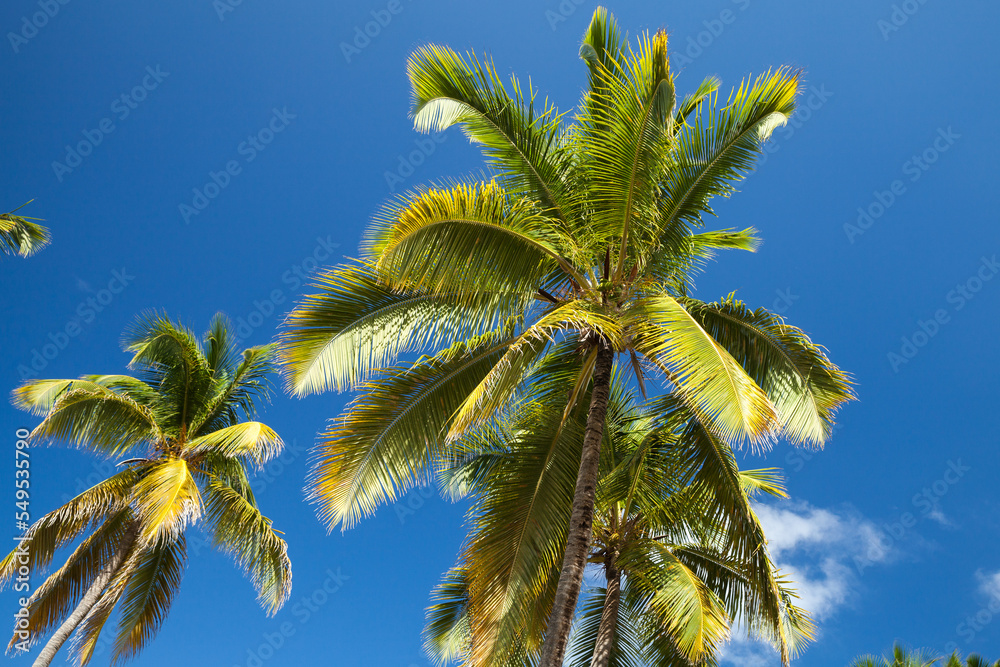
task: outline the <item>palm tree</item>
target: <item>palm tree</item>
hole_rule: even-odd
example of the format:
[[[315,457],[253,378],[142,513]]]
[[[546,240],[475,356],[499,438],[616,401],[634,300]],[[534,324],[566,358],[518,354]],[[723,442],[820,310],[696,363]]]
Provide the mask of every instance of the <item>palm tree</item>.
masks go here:
[[[24,647],[55,629],[34,665],[49,665],[59,649],[75,630],[73,652],[80,665],[88,664],[106,622],[116,607],[120,613],[111,661],[134,658],[159,630],[178,589],[186,562],[185,531],[202,520],[212,533],[215,545],[249,573],[263,605],[271,614],[281,607],[291,590],[291,567],[285,542],[259,510],[251,489],[247,468],[262,465],[282,451],[283,442],[271,428],[255,420],[258,401],[268,398],[267,376],[274,370],[274,347],[251,347],[238,354],[227,320],[218,314],[201,342],[190,330],[154,313],[141,318],[125,338],[124,349],[133,354],[129,367],[138,375],[94,375],[75,380],[34,380],[14,391],[14,404],[45,417],[30,435],[30,442],[63,441],[108,458],[129,457],[117,464],[121,470],[38,520],[23,535],[20,546],[0,563],[0,582],[6,582],[23,565],[34,571],[47,569],[58,549],[83,538],[64,563],[29,597],[26,634],[15,633],[9,648]]]
[[[945,667],[1000,667],[1000,660],[991,664],[990,661],[977,654],[971,654],[963,661],[961,656],[956,650],[949,658]]]
[[[771,640],[785,659],[811,637],[812,626],[807,616],[793,605],[794,595],[777,576],[755,514],[749,507],[750,496],[760,491],[784,495],[773,471],[740,471],[731,458],[720,488],[711,488],[691,463],[691,452],[702,447],[701,439],[676,419],[663,420],[663,408],[656,402],[639,407],[617,373],[610,395],[595,516],[595,534],[588,561],[600,567],[606,586],[591,588],[581,605],[569,649],[568,666],[699,664],[713,660],[718,646],[728,635],[735,618],[755,634]],[[463,439],[460,457],[445,471],[444,482],[455,497],[470,493],[477,497],[469,515],[472,525],[461,560],[436,591],[425,634],[428,651],[438,661],[480,666],[534,664],[541,646],[545,615],[554,593],[575,475],[573,457],[565,454],[584,427],[585,415],[578,409],[561,428],[559,404],[537,396],[534,401],[517,406],[514,415]],[[741,553],[732,536],[752,534],[757,542],[749,554]],[[724,498],[742,496],[746,513],[733,516]],[[553,448],[553,441],[565,436],[569,441]]]
[[[50,236],[48,229],[41,225],[37,224],[37,218],[25,218],[13,214],[34,200],[31,200],[17,209],[4,214],[0,214],[0,252],[19,255],[25,257],[29,256],[49,244]]]
[[[932,657],[924,651],[913,651],[897,642],[893,647],[891,655],[881,656],[875,656],[869,655],[858,658],[852,663],[851,667],[930,667],[938,662],[940,658]]]
[[[925,651],[913,651],[899,643],[895,643],[891,655],[881,656],[865,655],[856,659],[851,663],[851,667],[928,667],[936,664],[944,658],[934,657]],[[991,665],[989,661],[976,654],[970,654],[964,661],[956,650],[948,659],[946,663],[941,663],[946,667],[1000,667],[1000,660]]]
[[[563,370],[567,412],[578,400],[588,403],[564,551],[541,663],[545,667],[561,665],[588,554],[602,437],[614,358],[624,355],[639,376],[652,375],[724,442],[764,447],[780,430],[790,441],[820,444],[829,436],[834,412],[851,397],[847,379],[806,336],[766,310],[751,311],[733,299],[711,304],[689,297],[691,270],[719,248],[754,248],[753,230],[698,232],[715,196],[728,196],[754,163],[771,131],[789,118],[799,86],[798,74],[783,68],[745,82],[722,103],[712,77],[677,104],[664,33],[642,37],[633,51],[605,9],[597,10],[580,51],[591,77],[574,125],[566,127],[559,111],[514,79],[507,90],[491,63],[438,46],[420,48],[409,60],[416,128],[428,132],[459,124],[484,151],[496,174],[489,180],[431,187],[401,196],[376,217],[358,260],[335,268],[318,279],[322,292],[305,298],[288,317],[282,352],[290,390],[299,396],[326,390],[364,390],[324,434],[326,448],[311,478],[312,495],[327,525],[347,527],[408,487],[424,481],[455,440],[509,408],[534,368],[564,341],[578,351]],[[416,352],[431,353],[412,362],[400,358]]]

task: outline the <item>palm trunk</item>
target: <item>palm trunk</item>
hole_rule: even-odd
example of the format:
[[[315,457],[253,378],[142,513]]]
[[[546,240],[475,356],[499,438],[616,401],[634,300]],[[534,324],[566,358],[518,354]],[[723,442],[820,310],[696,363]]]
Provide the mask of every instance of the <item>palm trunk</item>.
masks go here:
[[[112,557],[98,573],[94,580],[75,609],[56,631],[43,648],[34,662],[32,667],[48,667],[62,646],[88,614],[101,597],[105,589],[115,575],[135,541],[139,528],[133,524],[126,531],[119,547]]]
[[[615,635],[619,619],[621,573],[615,562],[615,557],[613,553],[606,556],[605,567],[607,585],[606,596],[596,641],[595,648],[590,667],[606,667],[609,663]]]
[[[595,365],[594,383],[581,457],[581,462],[575,489],[565,551],[553,607],[550,615],[539,667],[561,667],[562,665],[582,581],[591,539],[596,485],[598,480],[600,449],[609,397],[611,374],[615,352],[610,348],[602,348],[598,352]]]

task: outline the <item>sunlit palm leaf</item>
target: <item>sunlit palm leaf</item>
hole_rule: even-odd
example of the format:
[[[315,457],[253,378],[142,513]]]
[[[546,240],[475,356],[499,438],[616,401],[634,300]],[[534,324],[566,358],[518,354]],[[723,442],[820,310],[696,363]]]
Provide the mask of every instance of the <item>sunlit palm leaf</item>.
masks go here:
[[[436,293],[478,295],[491,292],[532,295],[548,275],[558,268],[572,276],[576,273],[562,257],[569,249],[561,247],[561,237],[552,220],[540,214],[529,200],[513,198],[494,182],[467,185],[460,184],[448,189],[432,189],[408,196],[388,205],[375,220],[363,249],[388,285],[396,289],[420,290]]]
[[[213,538],[216,545],[232,556],[243,569],[248,571],[259,596],[259,601],[270,614],[275,613],[284,603],[291,591],[292,580],[291,563],[287,554],[287,545],[272,527],[270,520],[262,516],[254,505],[226,484],[218,480],[213,480],[208,484],[206,504],[206,517],[213,530]]]
[[[186,562],[186,543],[183,535],[179,535],[176,540],[162,540],[143,552],[129,578],[127,586],[119,606],[120,616],[117,635],[112,652],[112,664],[119,664],[134,658],[156,634],[164,622],[174,597],[179,588]]]
[[[500,359],[514,338],[499,331],[466,344],[459,343],[433,357],[421,359],[411,365],[388,369],[385,377],[367,384],[366,389],[326,431],[321,456],[309,479],[310,497],[319,504],[319,516],[331,529],[338,524],[348,528],[364,515],[370,514],[382,503],[394,501],[399,493],[428,477],[433,463],[443,450],[450,419],[458,407]]]
[[[141,538],[146,544],[158,540],[173,540],[202,515],[202,500],[197,485],[185,460],[181,458],[166,458],[148,466],[143,477],[134,485],[133,502],[141,528]]]
[[[848,376],[833,364],[821,348],[815,344],[798,328],[785,324],[781,318],[761,308],[752,311],[734,297],[708,305],[690,298],[683,302],[687,310],[712,337],[730,353],[765,392],[775,406],[785,435],[792,441],[821,445],[830,435],[836,410],[854,397]]]
[[[567,166],[558,149],[562,135],[559,113],[546,100],[538,111],[534,103],[535,93],[529,89],[526,96],[516,77],[511,80],[513,95],[508,93],[491,62],[481,62],[472,54],[467,60],[446,47],[425,45],[410,56],[407,68],[414,97],[413,115],[416,129],[423,132],[442,131],[454,124],[460,124],[472,141],[480,145],[511,193],[535,198],[548,214],[565,221],[570,218],[570,206],[563,176]]]
[[[338,266],[320,275],[315,286],[322,289],[320,293],[306,297],[286,319],[288,330],[282,336],[282,352],[289,388],[299,396],[329,390],[342,391],[358,387],[379,370],[396,362],[401,353],[442,348],[492,329],[523,308],[524,303],[506,304],[498,295],[484,294],[480,296],[430,293],[419,291],[398,291],[386,287],[369,265],[359,263]]]
[[[261,466],[282,452],[284,444],[278,434],[265,424],[252,420],[221,429],[188,441],[186,451],[193,454],[211,451],[227,456],[244,459],[256,466]]]
[[[0,215],[0,252],[10,255],[30,256],[42,249],[50,242],[50,234],[47,228],[37,223],[35,218],[29,218],[13,215],[14,211]]]
[[[648,358],[669,371],[671,380],[685,399],[699,411],[699,416],[726,440],[732,442],[748,441],[756,446],[768,442],[777,424],[777,415],[767,396],[725,348],[704,330],[680,302],[667,294],[642,299],[626,316],[633,330],[635,348]]]

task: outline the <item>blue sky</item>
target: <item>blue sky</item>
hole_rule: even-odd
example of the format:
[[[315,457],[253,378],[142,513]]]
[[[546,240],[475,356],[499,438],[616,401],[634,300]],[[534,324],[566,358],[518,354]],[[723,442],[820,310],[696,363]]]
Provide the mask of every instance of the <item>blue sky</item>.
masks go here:
[[[784,64],[805,68],[808,85],[798,117],[776,132],[766,159],[737,195],[717,207],[719,227],[757,226],[766,241],[757,254],[725,255],[699,281],[699,297],[714,298],[735,290],[744,301],[776,310],[812,335],[856,380],[860,400],[843,411],[837,434],[822,453],[798,452],[781,443],[766,457],[748,456],[745,465],[784,467],[792,500],[762,509],[777,559],[795,574],[821,622],[821,638],[796,664],[841,666],[858,653],[884,650],[896,639],[942,651],[954,645],[1000,659],[1000,546],[995,411],[1000,233],[988,193],[995,177],[997,87],[989,85],[1000,6],[985,2],[929,0],[821,3],[712,0],[698,3],[630,2],[610,7],[629,31],[668,29],[680,92],[715,73],[728,90],[744,77]],[[2,260],[0,388],[12,389],[23,377],[63,377],[121,371],[127,359],[117,345],[123,329],[144,309],[159,308],[202,331],[217,310],[237,320],[248,345],[267,342],[315,266],[353,255],[370,216],[394,191],[482,169],[480,157],[456,129],[430,140],[412,132],[405,57],[427,41],[492,53],[500,72],[518,72],[566,111],[576,104],[586,76],[576,50],[595,3],[563,1],[452,4],[433,0],[342,3],[189,0],[167,3],[12,0],[1,7],[0,210],[35,199],[25,213],[47,219],[54,243],[31,260]],[[288,538],[296,578],[290,603],[272,620],[256,607],[251,586],[226,559],[203,548],[195,552],[168,621],[140,665],[428,665],[418,638],[429,591],[457,554],[464,508],[415,492],[345,534],[327,535],[303,500],[303,479],[316,433],[348,397],[328,394],[297,401],[277,393],[264,417],[291,444],[285,459],[268,470],[259,503]],[[40,515],[106,468],[84,454],[54,447],[32,452],[32,512]],[[11,457],[0,486],[13,507],[15,431],[36,422],[8,405],[0,408],[0,440]],[[727,654],[741,665],[777,665],[775,657],[750,642],[735,641]],[[380,16],[384,24],[366,42],[356,34]],[[14,614],[15,596],[5,591],[0,606]]]

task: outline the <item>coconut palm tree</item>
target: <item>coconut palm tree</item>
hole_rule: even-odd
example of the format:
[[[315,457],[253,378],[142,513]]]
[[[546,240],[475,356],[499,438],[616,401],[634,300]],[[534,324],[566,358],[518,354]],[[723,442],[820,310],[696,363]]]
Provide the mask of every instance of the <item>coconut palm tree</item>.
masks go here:
[[[993,663],[977,654],[971,654],[966,657],[964,661],[958,651],[955,651],[948,659],[944,667],[1000,667],[1000,660]]]
[[[33,199],[17,209],[4,214],[0,214],[0,252],[19,255],[25,257],[29,256],[49,244],[50,236],[48,229],[37,223],[38,218],[27,218],[14,215],[14,213],[33,201]]]
[[[656,403],[638,406],[631,391],[625,390],[619,373],[610,394],[595,515],[595,534],[588,561],[598,569],[606,585],[589,589],[580,607],[566,665],[579,666],[711,663],[736,618],[753,633],[771,640],[785,659],[811,637],[812,623],[793,603],[794,595],[777,575],[749,500],[758,491],[784,495],[773,471],[740,471],[731,460],[725,488],[709,488],[691,464],[691,451],[702,445],[676,418],[664,420],[663,406]],[[455,497],[471,493],[477,498],[470,512],[471,529],[461,560],[436,591],[425,634],[428,652],[439,661],[484,666],[535,664],[541,646],[547,609],[553,597],[572,498],[574,457],[563,454],[584,428],[585,415],[579,408],[561,428],[560,405],[537,399],[517,407],[514,415],[463,439],[461,456],[443,473],[446,487]],[[759,539],[749,558],[734,546],[732,536],[750,533]],[[734,516],[721,498],[743,496],[746,513]],[[737,529],[727,524],[747,520],[754,524]],[[568,442],[553,448],[553,441],[567,436]]]
[[[900,643],[895,643],[891,655],[880,656],[868,655],[859,657],[851,663],[851,667],[928,667],[939,663],[944,658],[932,656],[928,651],[913,651]],[[1000,667],[1000,661],[991,664],[989,661],[976,654],[971,654],[964,659],[956,650],[947,660],[943,667]]]
[[[127,457],[116,465],[121,470],[36,521],[23,535],[20,546],[0,562],[0,582],[6,582],[21,568],[45,571],[59,549],[82,539],[62,565],[29,597],[27,625],[16,630],[9,648],[24,648],[54,630],[34,665],[49,665],[64,642],[75,632],[72,650],[80,665],[88,663],[111,612],[118,608],[118,626],[112,649],[112,662],[134,658],[160,629],[179,586],[186,562],[185,531],[198,523],[210,530],[215,545],[249,573],[262,605],[271,614],[281,607],[291,589],[291,567],[285,542],[258,508],[251,487],[247,469],[262,465],[282,451],[283,442],[271,428],[255,420],[257,404],[268,396],[267,376],[274,370],[274,347],[251,347],[239,353],[225,317],[216,316],[201,342],[190,330],[156,314],[142,317],[126,335],[123,349],[133,354],[129,366],[137,375],[93,375],[74,380],[32,380],[14,391],[14,404],[45,417],[30,435],[29,442],[61,441],[111,459]]]
[[[579,352],[566,362],[562,391],[568,410],[580,400],[588,404],[557,591],[552,604],[541,665],[561,666],[588,555],[602,437],[614,359],[622,355],[643,379],[657,379],[724,443],[764,446],[781,431],[792,442],[822,443],[829,436],[834,412],[851,396],[846,378],[806,336],[766,310],[750,310],[734,299],[709,304],[690,297],[692,269],[718,248],[754,248],[754,230],[701,231],[714,198],[728,195],[751,168],[770,132],[789,118],[799,86],[798,74],[783,68],[745,81],[723,102],[711,77],[677,103],[664,33],[641,37],[633,50],[606,10],[597,10],[580,50],[591,81],[570,127],[556,108],[514,79],[505,87],[491,62],[438,46],[421,47],[408,61],[417,130],[443,130],[456,123],[483,149],[496,174],[488,180],[427,187],[394,200],[376,217],[358,260],[335,268],[319,278],[320,293],[307,297],[288,317],[282,352],[290,390],[299,396],[326,390],[362,389],[360,395],[324,435],[325,448],[309,484],[323,521],[346,528],[411,485],[424,482],[454,441],[508,409],[536,367],[563,341]],[[413,362],[413,352],[430,353]]]

